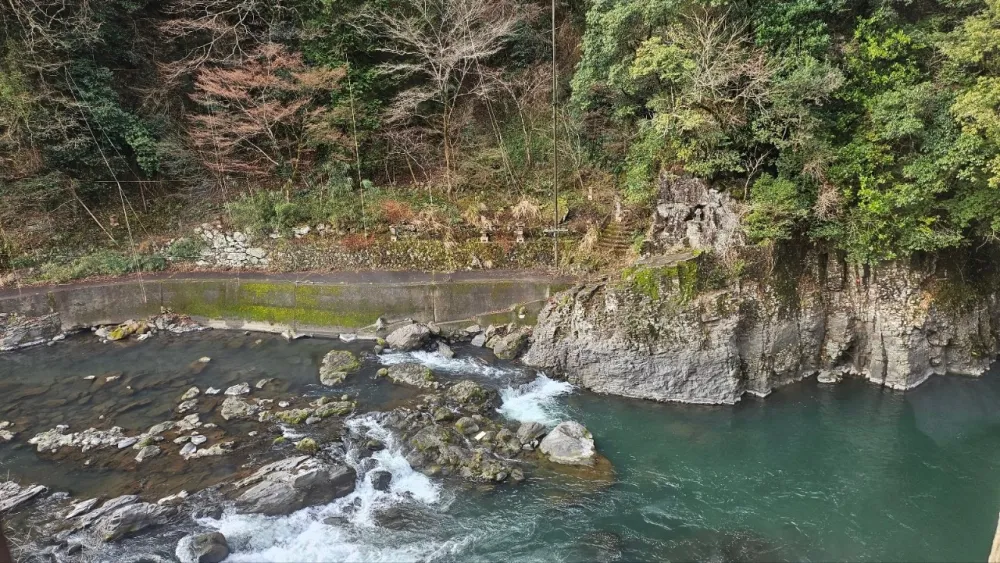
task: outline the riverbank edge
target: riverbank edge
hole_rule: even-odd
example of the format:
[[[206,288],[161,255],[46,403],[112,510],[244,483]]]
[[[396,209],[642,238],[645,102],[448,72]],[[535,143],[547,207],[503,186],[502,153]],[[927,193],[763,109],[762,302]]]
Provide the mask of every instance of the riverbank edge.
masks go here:
[[[531,325],[546,301],[554,294],[571,286],[575,279],[537,270],[494,272],[358,272],[226,275],[214,273],[192,273],[144,276],[55,286],[42,286],[0,291],[0,313],[19,321],[0,323],[0,348],[11,349],[52,339],[60,333],[157,315],[163,310],[189,315],[206,327],[273,332],[290,331],[330,336],[363,332],[381,319],[388,324],[409,320],[447,325],[476,322],[484,326],[514,322]]]

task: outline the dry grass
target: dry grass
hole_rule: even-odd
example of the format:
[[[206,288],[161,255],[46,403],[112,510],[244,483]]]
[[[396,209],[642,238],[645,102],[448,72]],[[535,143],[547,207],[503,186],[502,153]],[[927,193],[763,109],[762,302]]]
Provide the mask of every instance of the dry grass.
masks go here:
[[[527,223],[536,221],[541,217],[542,207],[530,198],[524,197],[518,203],[511,208],[511,214],[515,220]]]
[[[385,221],[392,225],[407,223],[413,220],[416,214],[411,206],[407,203],[397,200],[391,199],[387,199],[380,202],[380,208]]]
[[[370,247],[375,240],[374,236],[366,236],[359,233],[345,235],[339,242],[344,249],[350,252],[356,252],[364,250]]]

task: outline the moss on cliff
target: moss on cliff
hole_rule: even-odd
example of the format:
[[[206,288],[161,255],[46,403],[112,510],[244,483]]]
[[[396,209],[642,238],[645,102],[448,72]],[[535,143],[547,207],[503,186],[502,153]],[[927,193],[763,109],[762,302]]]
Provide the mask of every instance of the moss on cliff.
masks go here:
[[[638,265],[625,269],[622,274],[622,282],[626,288],[654,302],[658,302],[668,298],[677,303],[681,304],[689,302],[697,295],[698,281],[698,267],[697,260],[692,258],[660,266],[654,265]]]

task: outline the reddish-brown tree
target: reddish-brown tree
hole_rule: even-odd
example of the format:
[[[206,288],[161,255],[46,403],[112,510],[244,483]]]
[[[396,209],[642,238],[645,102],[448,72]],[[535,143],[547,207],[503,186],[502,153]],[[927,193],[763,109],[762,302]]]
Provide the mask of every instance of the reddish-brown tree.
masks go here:
[[[344,142],[345,136],[333,123],[327,95],[338,87],[344,75],[343,69],[315,68],[306,66],[300,54],[291,52],[280,44],[268,43],[259,47],[237,66],[203,68],[196,74],[195,91],[190,97],[203,111],[192,118],[191,138],[207,168],[221,177],[228,175],[273,176],[280,171],[287,172],[290,183],[301,173],[316,149],[336,147]]]

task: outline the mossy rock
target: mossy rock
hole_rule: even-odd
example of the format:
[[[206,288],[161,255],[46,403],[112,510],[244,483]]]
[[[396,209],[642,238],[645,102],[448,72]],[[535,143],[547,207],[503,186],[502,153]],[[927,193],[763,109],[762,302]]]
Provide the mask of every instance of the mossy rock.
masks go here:
[[[454,419],[454,414],[451,410],[446,407],[439,407],[434,411],[433,416],[434,421],[439,422],[445,422],[450,421]]]
[[[314,453],[318,451],[319,447],[317,443],[314,439],[310,438],[304,438],[295,444],[296,449],[305,453]]]
[[[321,383],[328,386],[338,385],[344,381],[349,374],[355,372],[360,368],[360,364],[356,356],[349,351],[333,350],[324,357],[319,371]]]
[[[322,405],[313,412],[313,415],[323,419],[331,416],[345,416],[351,413],[355,407],[355,403],[350,401],[334,401]]]
[[[288,439],[283,436],[278,436],[280,437],[276,437],[272,442],[272,445],[277,446],[285,443]]]
[[[276,419],[287,424],[296,425],[304,423],[312,413],[312,411],[305,409],[291,409],[289,410],[276,412],[274,416]]]

